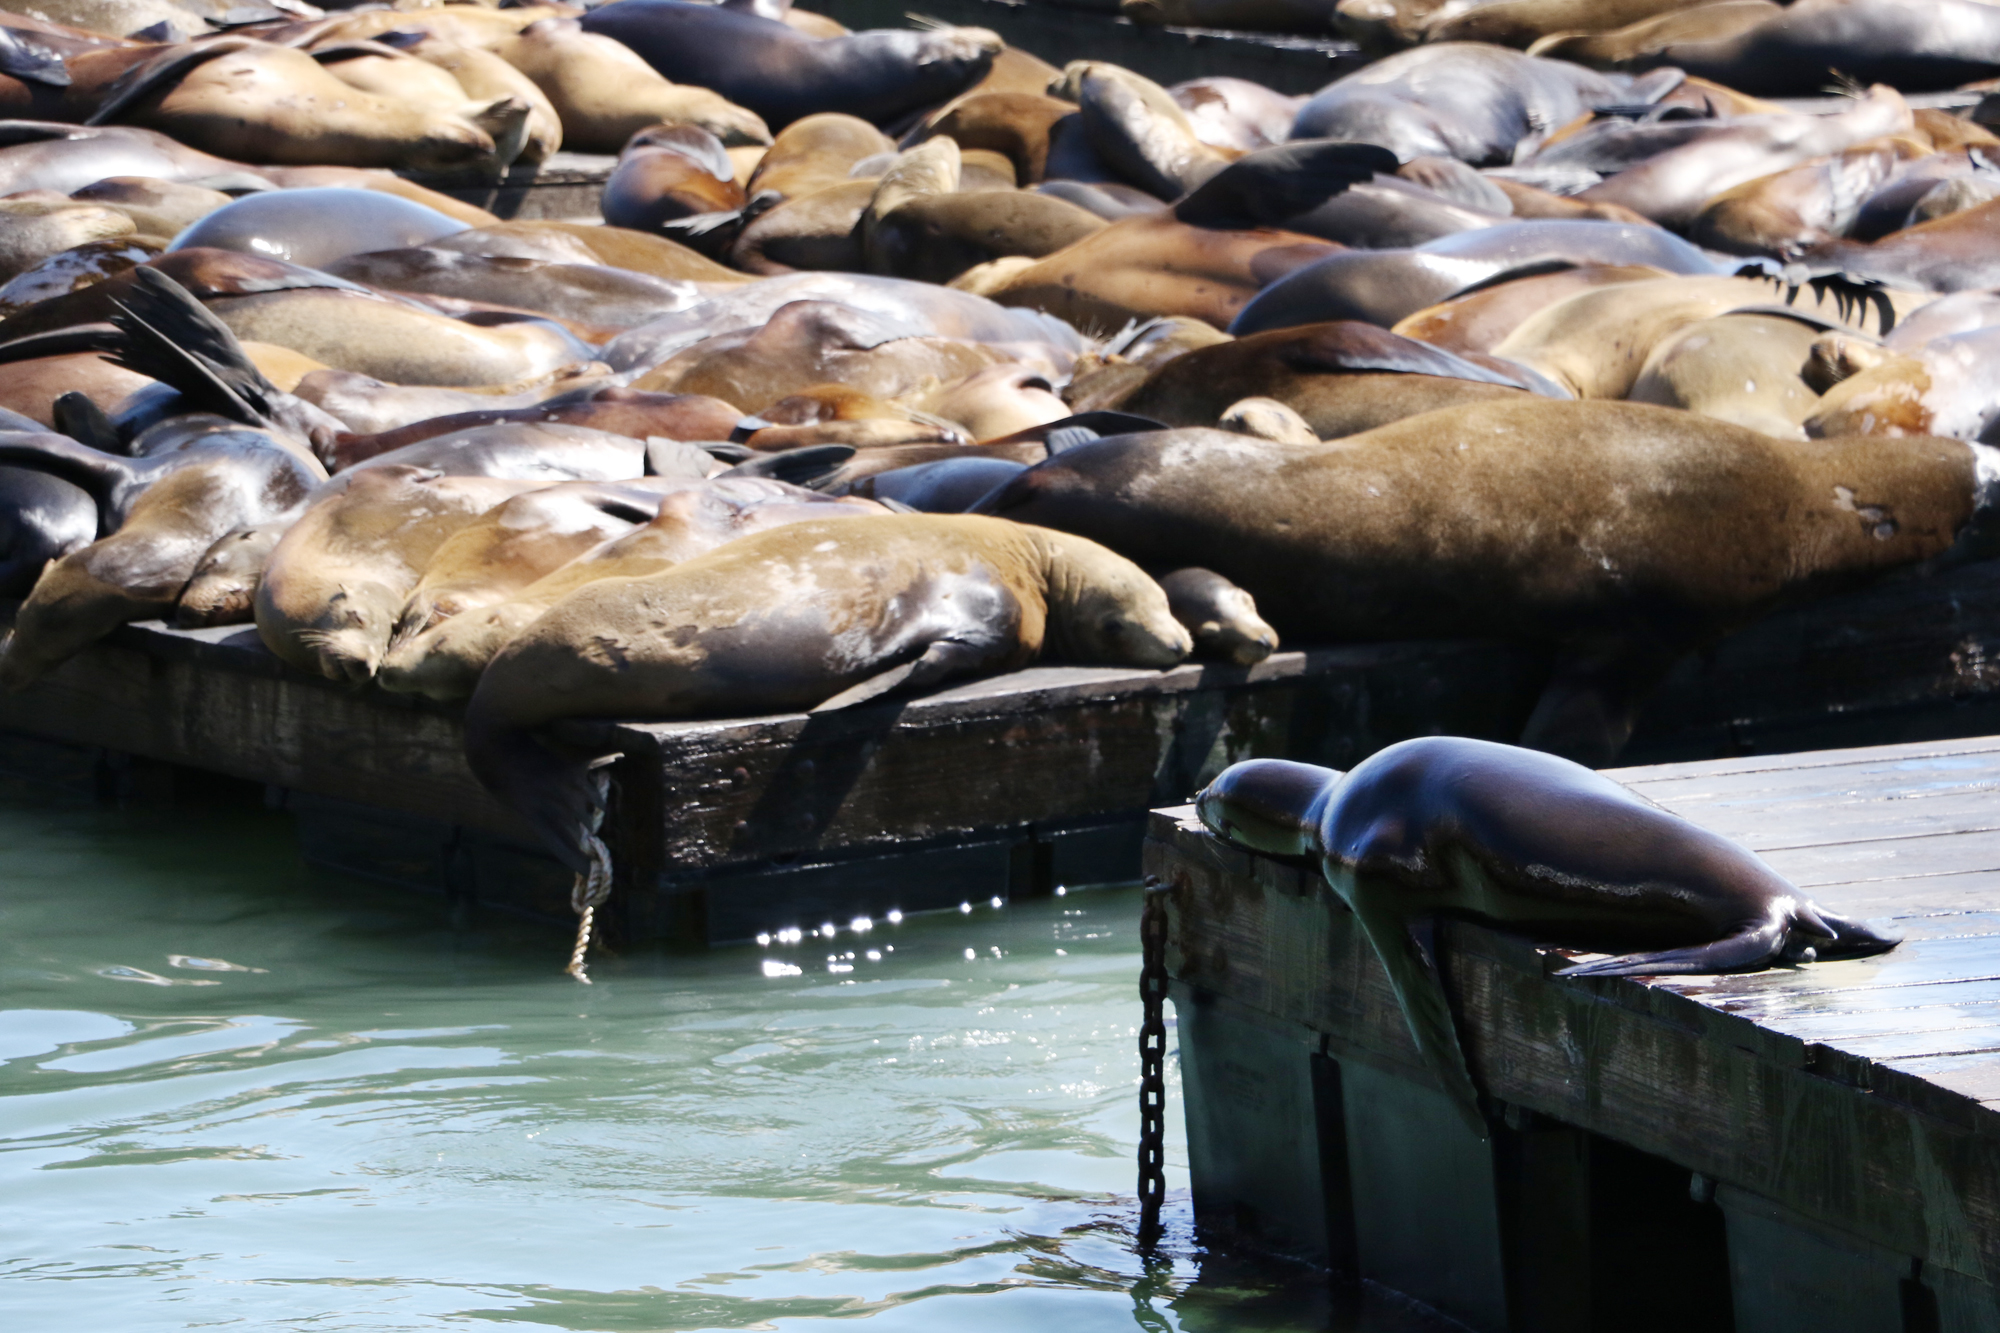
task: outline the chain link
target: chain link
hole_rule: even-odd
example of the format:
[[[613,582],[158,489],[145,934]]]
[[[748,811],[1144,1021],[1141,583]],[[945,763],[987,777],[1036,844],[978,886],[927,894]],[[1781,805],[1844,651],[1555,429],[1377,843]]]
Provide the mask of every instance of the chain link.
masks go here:
[[[1140,1090],[1141,1123],[1138,1150],[1139,1248],[1150,1251],[1161,1235],[1161,1214],[1164,1201],[1165,1071],[1166,1035],[1163,1006],[1167,995],[1166,944],[1168,922],[1165,885],[1150,875],[1146,881],[1140,928],[1142,959],[1140,986],[1143,1010],[1139,1039],[1141,1067]]]

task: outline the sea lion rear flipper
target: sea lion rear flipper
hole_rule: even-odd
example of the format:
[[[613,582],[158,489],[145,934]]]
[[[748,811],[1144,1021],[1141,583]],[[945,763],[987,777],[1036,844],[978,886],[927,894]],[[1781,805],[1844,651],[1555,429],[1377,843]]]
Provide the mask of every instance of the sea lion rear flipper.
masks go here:
[[[1821,957],[1853,957],[1885,952],[1901,943],[1904,937],[1900,932],[1886,933],[1876,929],[1868,923],[1854,920],[1830,911],[1823,906],[1815,906],[1819,919],[1833,931],[1835,938],[1831,945],[1822,946],[1819,951]]]
[[[1556,976],[1661,975],[1707,974],[1755,969],[1776,960],[1787,939],[1787,922],[1776,917],[1731,936],[1703,945],[1647,953],[1623,955],[1559,969]]]
[[[1346,896],[1386,971],[1421,1055],[1476,1135],[1485,1141],[1490,1131],[1479,1109],[1479,1095],[1469,1070],[1434,954],[1433,922],[1408,918],[1390,906],[1400,891],[1394,881],[1356,874]]]
[[[211,411],[251,425],[268,425],[273,401],[279,393],[248,358],[234,334],[184,287],[160,270],[142,266],[133,270],[133,284],[116,304],[119,312],[111,320],[126,335],[127,345],[109,356],[112,363],[175,387],[193,408]]]
[[[812,713],[828,712],[856,706],[900,689],[925,687],[955,676],[972,673],[994,656],[995,644],[984,644],[954,639],[941,639],[934,642],[917,658],[879,673],[837,694],[811,709]]]
[[[837,473],[856,451],[851,445],[826,444],[805,446],[757,456],[718,475],[764,477],[811,488]]]

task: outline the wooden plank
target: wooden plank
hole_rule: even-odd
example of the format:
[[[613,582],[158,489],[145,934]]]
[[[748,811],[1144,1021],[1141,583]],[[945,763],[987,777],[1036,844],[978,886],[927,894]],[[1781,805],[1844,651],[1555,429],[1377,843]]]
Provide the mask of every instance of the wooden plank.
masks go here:
[[[1921,914],[1947,914],[1980,910],[1992,906],[2000,895],[2000,878],[1991,870],[1972,870],[1963,872],[1866,881],[1849,881],[1818,885],[1811,890],[1815,899],[1842,913],[1867,918],[1886,916],[1906,918]]]
[[[406,179],[484,209],[504,219],[601,221],[601,195],[617,160],[615,155],[587,154],[559,151],[540,164],[514,167],[499,182],[477,173],[417,171],[397,172]]]

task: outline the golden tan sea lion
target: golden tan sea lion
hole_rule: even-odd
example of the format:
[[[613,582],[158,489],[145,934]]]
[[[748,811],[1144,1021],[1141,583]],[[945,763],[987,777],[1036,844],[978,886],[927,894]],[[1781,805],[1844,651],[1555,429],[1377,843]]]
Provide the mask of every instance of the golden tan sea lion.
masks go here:
[[[1042,654],[1080,662],[1166,668],[1184,657],[1192,645],[1157,584],[1129,562],[1088,541],[1019,525],[965,516],[891,515],[796,523],[747,537],[647,578],[592,582],[563,599],[501,650],[484,672],[467,710],[467,756],[480,780],[525,817],[562,861],[581,871],[590,867],[594,796],[589,776],[593,756],[561,756],[534,739],[534,729],[565,716],[676,717],[851,706],[896,691],[1024,665]]]
[[[1781,438],[1804,439],[1803,423],[1819,406],[1819,396],[1803,378],[1815,343],[1825,331],[1824,323],[1776,314],[1738,312],[1692,323],[1657,344],[1627,395],[1627,400],[1683,409]]]
[[[1528,317],[1578,292],[1615,284],[1669,277],[1665,271],[1645,265],[1585,265],[1549,273],[1531,275],[1487,286],[1418,311],[1396,323],[1391,331],[1455,352],[1491,352]]]

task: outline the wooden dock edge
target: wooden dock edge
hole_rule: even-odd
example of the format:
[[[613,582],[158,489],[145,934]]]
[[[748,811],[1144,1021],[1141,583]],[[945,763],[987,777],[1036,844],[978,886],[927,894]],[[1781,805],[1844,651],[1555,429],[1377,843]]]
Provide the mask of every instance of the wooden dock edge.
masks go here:
[[[1241,853],[1207,834],[1186,807],[1154,812],[1143,853],[1145,869],[1169,886],[1169,968],[1178,1023],[1195,1206],[1203,1235],[1385,1283],[1479,1329],[1713,1328],[1732,1291],[1736,1326],[1748,1333],[1838,1333],[1903,1329],[2000,1331],[2000,1112],[1901,1072],[1764,1029],[1661,989],[1618,978],[1550,980],[1553,959],[1520,938],[1453,922],[1441,947],[1476,1077],[1507,1109],[1489,1144],[1471,1135],[1422,1065],[1372,949],[1316,869]],[[1628,1322],[1592,1323],[1588,1299],[1623,1292]],[[1632,1092],[1664,1085],[1683,1090],[1668,1104]]]

